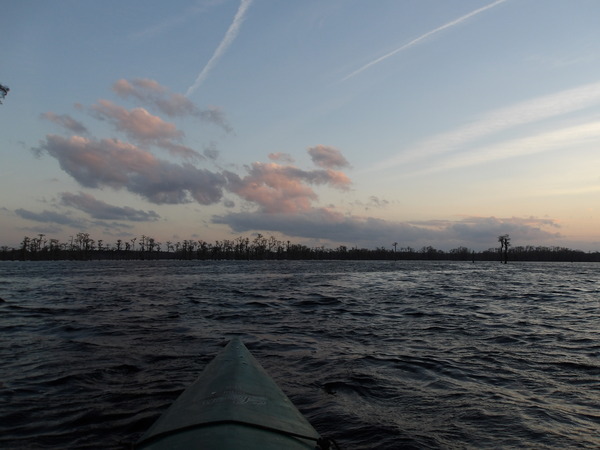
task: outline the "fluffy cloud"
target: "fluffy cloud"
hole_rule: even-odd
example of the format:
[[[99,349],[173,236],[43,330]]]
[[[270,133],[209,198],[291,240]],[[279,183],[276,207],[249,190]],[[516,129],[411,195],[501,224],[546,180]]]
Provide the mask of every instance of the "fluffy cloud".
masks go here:
[[[91,195],[79,192],[79,194],[65,193],[61,194],[62,203],[67,206],[73,207],[87,213],[93,218],[103,220],[122,220],[138,222],[157,221],[160,217],[156,212],[139,210],[129,207],[117,207],[96,199]]]
[[[154,203],[185,203],[190,201],[190,196],[200,204],[210,204],[219,201],[226,181],[223,175],[197,168],[190,164],[177,165],[157,158],[152,154],[133,145],[114,139],[93,140],[77,136],[66,138],[49,134],[36,150],[37,154],[46,153],[57,159],[62,169],[84,186],[92,188],[107,186],[116,189],[126,189],[141,196]]]
[[[175,125],[164,121],[159,117],[151,114],[143,108],[136,108],[129,110],[115,104],[106,100],[100,100],[97,105],[93,105],[91,109],[96,115],[96,117],[102,120],[108,120],[115,128],[124,133],[133,140],[140,141],[155,141],[159,142],[163,140],[180,139],[183,137],[183,133],[175,127]]]
[[[183,138],[184,133],[176,128],[174,124],[163,121],[160,117],[151,114],[143,108],[136,108],[128,110],[107,100],[99,100],[98,104],[94,105],[90,108],[96,118],[108,121],[119,131],[124,133],[128,138],[143,145],[153,144],[168,151],[171,155],[194,161],[205,159],[199,152],[178,142]]]
[[[273,163],[256,163],[247,167],[248,175],[242,178],[236,174],[229,172],[225,174],[229,182],[229,190],[246,200],[259,205],[262,211],[269,213],[294,212],[309,210],[318,197],[309,185],[328,185],[345,191],[351,183],[350,179],[343,173],[330,170],[321,170],[305,171],[293,166],[285,166]]]
[[[131,81],[122,79],[113,84],[113,91],[123,98],[132,97],[146,105],[157,109],[164,114],[170,117],[195,116],[205,121],[219,126],[227,132],[233,131],[221,110],[217,107],[211,106],[204,110],[200,110],[191,101],[181,94],[173,93],[155,81],[150,79],[135,79]]]
[[[349,163],[338,149],[328,146],[318,145],[307,150],[312,159],[313,163],[320,167],[328,169],[349,167]]]
[[[127,109],[107,100],[100,100],[89,109],[94,118],[107,122],[126,136],[129,142],[117,139],[99,139],[75,135],[68,138],[55,135],[47,135],[33,151],[39,155],[46,154],[56,159],[62,169],[84,187],[98,189],[106,187],[135,193],[155,204],[176,204],[194,201],[207,205],[221,201],[225,192],[233,193],[257,209],[258,214],[287,214],[294,213],[315,214],[318,197],[314,187],[324,186],[345,191],[351,186],[351,181],[345,173],[334,169],[349,166],[339,149],[320,145],[308,149],[308,153],[319,168],[315,170],[304,170],[293,165],[293,157],[286,153],[273,153],[267,156],[274,162],[268,163],[255,162],[244,167],[245,173],[241,174],[228,171],[214,172],[196,167],[193,163],[204,159],[217,160],[219,154],[213,141],[205,149],[205,157],[181,143],[184,135],[175,125],[141,107]],[[137,100],[171,117],[191,115],[217,122],[221,120],[219,109],[200,110],[185,97],[170,92],[153,80],[139,79],[133,81],[119,80],[112,88],[120,96]],[[109,205],[87,194],[65,194],[61,195],[63,205],[75,208],[88,214],[94,219],[140,221],[156,220],[159,216],[153,212]],[[176,164],[156,157],[149,149],[153,146],[168,150],[172,154],[187,159],[186,163]],[[72,130],[83,129],[76,127],[77,122],[68,117],[47,113],[46,118]],[[227,199],[225,206],[232,207],[234,201]],[[78,106],[79,111],[85,111],[84,106]]]
[[[41,114],[42,118],[50,121],[62,127],[71,132],[79,134],[88,134],[87,128],[80,122],[65,114],[61,115],[56,114],[52,112],[48,112]]]

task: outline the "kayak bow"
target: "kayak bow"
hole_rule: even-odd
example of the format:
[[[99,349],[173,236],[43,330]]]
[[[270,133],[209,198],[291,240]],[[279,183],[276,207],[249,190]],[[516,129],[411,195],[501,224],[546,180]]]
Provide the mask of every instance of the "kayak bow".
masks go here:
[[[136,449],[190,449],[194,448],[211,449],[304,449],[327,448],[328,441],[321,440],[317,432],[297,409],[251,354],[239,338],[234,338],[207,366],[198,379],[179,396],[171,406],[138,441]]]

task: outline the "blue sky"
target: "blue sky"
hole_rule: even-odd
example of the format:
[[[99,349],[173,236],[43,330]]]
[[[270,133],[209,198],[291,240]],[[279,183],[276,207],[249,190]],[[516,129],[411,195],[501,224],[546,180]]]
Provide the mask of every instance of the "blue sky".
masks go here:
[[[600,27],[600,3],[595,0],[456,0],[339,0],[294,2],[270,0],[125,1],[22,1],[5,4],[0,21],[0,37],[5,44],[0,64],[0,82],[11,89],[0,108],[0,245],[18,246],[23,237],[43,234],[64,242],[80,231],[109,243],[146,235],[162,242],[190,239],[210,241],[261,234],[310,245],[376,247],[398,246],[485,249],[496,246],[497,235],[510,233],[513,245],[555,245],[588,250],[600,250]]]

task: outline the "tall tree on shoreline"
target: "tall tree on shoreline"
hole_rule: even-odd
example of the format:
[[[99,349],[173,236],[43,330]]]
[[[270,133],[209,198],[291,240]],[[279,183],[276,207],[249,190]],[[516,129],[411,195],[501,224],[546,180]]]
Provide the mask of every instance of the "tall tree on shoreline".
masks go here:
[[[504,262],[504,264],[507,264],[508,253],[508,249],[510,245],[510,236],[507,234],[498,237],[498,241],[500,242],[501,246],[500,248],[501,262]]]

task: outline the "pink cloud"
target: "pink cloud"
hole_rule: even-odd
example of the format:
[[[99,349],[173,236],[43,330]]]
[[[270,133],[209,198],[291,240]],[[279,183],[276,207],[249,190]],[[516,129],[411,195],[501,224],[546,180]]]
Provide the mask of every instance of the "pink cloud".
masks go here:
[[[93,105],[91,108],[96,114],[98,118],[107,120],[114,125],[116,129],[123,132],[133,139],[139,141],[158,141],[166,139],[179,139],[183,136],[183,132],[178,130],[174,124],[163,121],[160,117],[151,114],[143,108],[136,108],[128,110],[109,101],[105,100],[100,100],[97,105]]]
[[[37,150],[38,154],[46,153],[57,159],[62,169],[82,185],[91,188],[99,188],[106,186],[116,189],[126,189],[143,197],[154,203],[186,203],[192,199],[202,204],[211,204],[220,200],[226,181],[223,175],[194,167],[190,164],[177,165],[157,158],[152,154],[133,145],[114,139],[93,140],[77,136],[67,138],[49,134]]]
[[[340,189],[347,189],[351,182],[343,173],[327,170],[305,171],[292,166],[285,166],[273,163],[253,163],[248,169],[249,174],[243,178],[231,173],[226,174],[230,183],[229,189],[246,200],[258,204],[264,212],[273,213],[306,211],[312,208],[312,203],[319,198],[309,185],[323,185],[327,184]]]
[[[327,170],[325,171],[317,171],[321,173],[321,174],[326,173],[325,179],[326,179],[328,183],[339,189],[344,190],[348,190],[352,183],[349,177],[345,174],[343,172],[331,170]]]
[[[174,141],[178,141],[183,137],[184,133],[176,128],[174,124],[163,121],[160,117],[151,114],[143,108],[136,108],[128,110],[109,101],[105,100],[100,100],[97,105],[90,107],[97,117],[103,120],[108,120],[118,130],[125,133],[132,140],[146,144],[151,143],[167,150],[171,155],[183,158],[189,160],[201,160],[205,158],[197,151]]]
[[[248,176],[241,178],[235,174],[229,174],[230,190],[246,200],[260,205],[264,212],[294,212],[309,209],[312,201],[316,200],[317,196],[311,188],[296,178],[288,176],[284,173],[283,167],[275,164],[252,163]]]
[[[206,110],[201,110],[192,102],[188,98],[181,94],[171,92],[154,80],[148,79],[135,79],[131,81],[121,79],[113,84],[113,91],[118,95],[124,98],[132,97],[143,103],[143,104],[156,109],[170,117],[195,116],[205,121],[219,126],[227,132],[233,131],[220,108],[213,106],[209,106]]]
[[[77,135],[67,138],[48,134],[35,151],[40,155],[45,153],[56,159],[63,170],[83,186],[91,188],[109,187],[128,190],[156,203],[186,203],[194,200],[202,205],[220,201],[226,190],[258,206],[259,211],[270,213],[311,211],[318,198],[313,186],[327,186],[342,190],[349,190],[352,181],[342,172],[332,168],[348,165],[340,151],[331,147],[319,146],[309,149],[312,158],[322,169],[304,170],[294,166],[276,163],[254,163],[246,167],[247,174],[243,176],[230,172],[217,173],[198,168],[191,163],[205,158],[200,153],[180,143],[184,134],[174,125],[140,107],[128,109],[107,100],[100,100],[90,108],[94,117],[108,122],[130,139],[131,143],[116,139],[94,139]],[[170,92],[154,80],[138,79],[132,81],[118,80],[112,88],[122,97],[131,97],[156,107],[167,114],[174,115],[192,114],[201,117],[205,114],[218,122],[220,111],[214,108],[201,112],[185,97]],[[67,201],[81,209],[109,211],[109,205],[105,205],[83,196],[67,197]],[[148,150],[148,146],[156,146],[167,150],[173,155],[185,158],[188,162],[176,164],[158,158]],[[49,113],[45,117],[66,127],[76,126],[76,121]],[[288,153],[269,154],[271,160],[290,163],[293,159]],[[218,153],[212,144],[205,152],[208,158],[216,160]]]
[[[316,145],[318,146],[312,147],[307,150],[312,159],[313,163],[320,167],[331,169],[332,168],[338,168],[349,167],[349,163],[339,150],[333,147],[320,145]]]
[[[200,112],[195,105],[183,95],[169,92],[167,89],[154,80],[148,79],[135,79],[130,82],[122,78],[113,84],[113,91],[123,98],[131,97],[135,98],[145,104],[153,106],[157,108],[163,113],[171,117],[191,115],[196,115]]]

